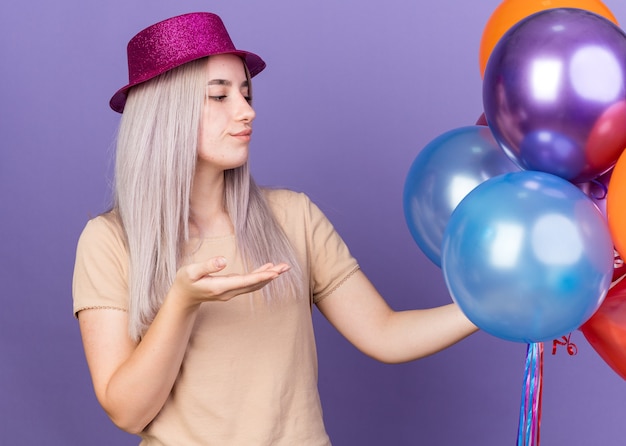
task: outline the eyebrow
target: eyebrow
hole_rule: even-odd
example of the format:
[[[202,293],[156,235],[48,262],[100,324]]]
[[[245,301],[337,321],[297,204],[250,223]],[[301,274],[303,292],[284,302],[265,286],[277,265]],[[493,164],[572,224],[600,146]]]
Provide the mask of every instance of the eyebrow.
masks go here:
[[[207,85],[212,86],[210,85],[215,85],[232,86],[232,82],[230,80],[222,79],[213,79],[208,82]],[[242,82],[241,87],[248,87],[249,85],[249,80],[244,80],[246,81]]]

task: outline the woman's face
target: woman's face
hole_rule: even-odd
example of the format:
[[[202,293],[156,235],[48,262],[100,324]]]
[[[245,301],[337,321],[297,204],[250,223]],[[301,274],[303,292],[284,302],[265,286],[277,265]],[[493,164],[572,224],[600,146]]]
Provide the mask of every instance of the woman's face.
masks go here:
[[[255,112],[251,106],[250,87],[242,59],[234,55],[217,55],[208,58],[204,107],[199,129],[198,156],[198,166],[207,167],[221,171],[238,167],[245,163],[248,158],[248,149],[252,131],[252,122],[255,117]]]

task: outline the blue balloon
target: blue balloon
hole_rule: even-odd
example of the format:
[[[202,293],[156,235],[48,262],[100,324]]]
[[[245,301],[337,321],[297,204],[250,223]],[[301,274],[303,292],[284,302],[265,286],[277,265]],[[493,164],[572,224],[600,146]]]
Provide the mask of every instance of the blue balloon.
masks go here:
[[[519,171],[492,178],[480,185],[467,195],[454,211],[445,230],[442,251],[442,269],[446,283],[453,299],[472,322],[484,331],[502,339],[527,343],[548,341],[566,334],[582,325],[599,307],[609,289],[613,270],[613,245],[606,221],[591,199],[571,183],[555,175],[533,171]]]
[[[436,266],[441,266],[441,245],[445,229],[451,214],[460,201],[475,187],[490,178],[504,173],[521,170],[508,157],[499,146],[488,127],[476,125],[451,130],[437,137],[421,150],[410,167],[405,183],[403,197],[404,215],[411,234],[420,249]]]

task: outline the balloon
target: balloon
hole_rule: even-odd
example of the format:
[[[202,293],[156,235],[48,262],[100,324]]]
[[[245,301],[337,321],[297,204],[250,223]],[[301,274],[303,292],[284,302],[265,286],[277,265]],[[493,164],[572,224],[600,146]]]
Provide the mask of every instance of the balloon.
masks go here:
[[[578,147],[576,143],[565,135],[549,130],[542,129],[535,131],[531,131],[526,134],[522,140],[519,147],[519,156],[525,165],[534,168],[534,170],[546,171],[567,179],[571,172],[579,172],[584,168],[585,164],[584,153]]]
[[[515,165],[503,152],[493,137],[488,127],[482,126],[468,126],[449,131],[434,139],[421,150],[410,167],[404,186],[403,202],[405,218],[411,234],[420,249],[435,265],[440,266],[441,246],[444,231],[451,213],[464,196],[479,184],[492,177],[500,174],[519,170]]]
[[[505,0],[496,8],[490,17],[483,31],[480,43],[479,58],[480,76],[484,76],[485,69],[489,58],[495,46],[505,33],[514,25],[521,20],[535,13],[545,10],[556,8],[577,8],[590,11],[597,14],[618,25],[618,22],[612,13],[601,1],[595,0]]]
[[[588,11],[560,8],[539,12],[517,23],[503,37],[494,49],[486,68],[483,84],[483,98],[484,112],[494,136],[507,154],[523,169],[541,171],[554,174],[574,183],[586,182],[606,172],[615,164],[626,143],[623,125],[626,115],[626,34],[611,22]]]
[[[442,269],[446,283],[453,299],[469,319],[481,329],[499,338],[525,343],[540,342],[555,339],[576,329],[590,317],[602,302],[610,285],[613,268],[613,247],[604,217],[590,199],[574,185],[554,175],[536,171],[518,171],[494,177],[478,186],[461,201],[451,216],[445,231],[442,247]]]
[[[606,206],[608,224],[616,249],[622,258],[626,258],[626,206],[623,204],[626,203],[626,151],[624,151],[619,158],[613,169],[608,188]]]
[[[484,113],[482,113],[477,120],[475,124],[478,125],[487,126],[488,124]]]
[[[622,280],[609,290],[606,298],[597,311],[580,329],[589,343],[606,363],[621,377],[626,380],[626,280]]]
[[[589,156],[589,161],[592,166],[598,166],[601,170],[605,166],[615,162],[614,152],[604,150],[605,145],[616,149],[621,153],[626,147],[626,133],[623,126],[626,122],[626,101],[620,101],[607,108],[595,123],[590,132],[586,147],[586,152]]]

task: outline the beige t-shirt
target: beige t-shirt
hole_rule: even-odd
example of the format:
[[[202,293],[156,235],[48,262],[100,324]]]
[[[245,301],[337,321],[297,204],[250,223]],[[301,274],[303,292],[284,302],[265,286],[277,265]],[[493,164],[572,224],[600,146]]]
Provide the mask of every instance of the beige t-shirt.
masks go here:
[[[278,299],[268,305],[259,292],[239,296],[227,302],[204,303],[200,309],[178,378],[163,408],[142,434],[142,445],[295,446],[328,446],[330,442],[324,428],[317,384],[317,358],[311,316],[311,305],[329,295],[358,269],[358,264],[323,213],[304,194],[281,190],[266,191],[268,202],[296,251],[311,294],[298,298]],[[89,308],[127,309],[128,258],[119,228],[111,218],[98,217],[88,222],[78,243],[74,279],[74,313]],[[191,261],[197,261],[218,255],[224,256],[229,264],[224,273],[243,272],[242,264],[235,254],[236,245],[234,236],[204,239]]]

